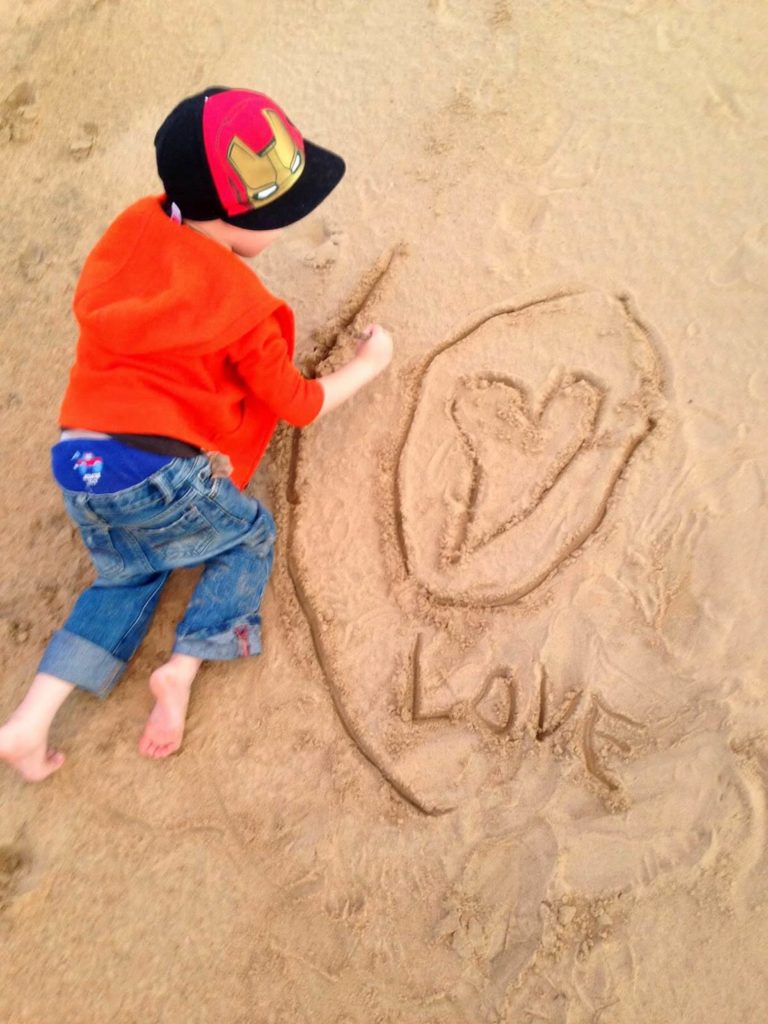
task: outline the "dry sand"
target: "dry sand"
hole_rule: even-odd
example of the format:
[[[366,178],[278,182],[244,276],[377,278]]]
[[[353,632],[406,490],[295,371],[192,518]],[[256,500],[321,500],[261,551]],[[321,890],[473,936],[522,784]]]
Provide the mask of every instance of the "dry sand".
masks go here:
[[[768,425],[768,201],[768,9],[762,0],[477,0],[295,0],[217,5],[178,0],[6,0],[2,17],[2,256],[0,717],[20,699],[44,646],[91,572],[48,477],[47,452],[76,336],[68,304],[82,260],[110,219],[131,200],[154,190],[153,129],[175,100],[210,83],[243,84],[274,93],[307,134],[347,155],[349,176],[330,201],[259,260],[259,272],[297,309],[300,359],[331,366],[346,353],[356,324],[377,318],[393,329],[398,351],[391,371],[342,410],[298,437],[282,432],[252,490],[272,502],[281,528],[276,573],[265,603],[266,651],[258,662],[207,666],[194,696],[185,750],[164,764],[141,760],[135,744],[151,704],[145,678],[167,650],[192,577],[173,580],[144,649],[109,702],[73,697],[54,730],[69,762],[37,789],[0,775],[0,1020],[5,1024],[461,1024],[734,1024],[764,1020],[768,981],[768,793],[766,429]]]

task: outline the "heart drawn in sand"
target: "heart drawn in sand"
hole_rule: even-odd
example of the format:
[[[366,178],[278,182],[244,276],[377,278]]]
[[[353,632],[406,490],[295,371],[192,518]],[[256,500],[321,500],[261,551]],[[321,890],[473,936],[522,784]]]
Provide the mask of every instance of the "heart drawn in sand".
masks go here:
[[[471,554],[529,516],[555,484],[580,450],[593,438],[603,395],[595,384],[584,378],[563,377],[547,390],[538,402],[534,402],[525,386],[503,377],[485,375],[465,379],[460,383],[450,406],[450,414],[471,467],[468,492],[461,501],[447,503],[443,555],[448,561],[459,562],[464,554]]]

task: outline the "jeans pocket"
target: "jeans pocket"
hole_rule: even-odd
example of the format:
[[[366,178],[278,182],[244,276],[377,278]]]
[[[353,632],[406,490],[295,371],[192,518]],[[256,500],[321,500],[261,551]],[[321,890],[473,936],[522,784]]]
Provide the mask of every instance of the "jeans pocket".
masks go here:
[[[107,579],[111,579],[119,575],[125,568],[124,560],[114,545],[110,532],[107,527],[91,525],[80,525],[80,532],[99,576]]]
[[[131,531],[142,546],[150,554],[157,556],[165,568],[193,564],[202,560],[219,541],[219,536],[215,528],[194,505],[168,525],[154,527],[136,527]]]
[[[274,546],[276,535],[276,527],[273,517],[265,507],[260,505],[258,513],[248,533],[243,539],[244,544],[253,549],[261,557],[266,557]]]
[[[259,503],[241,492],[229,480],[219,479],[214,479],[206,495],[211,508],[215,513],[218,519],[226,528],[237,527],[246,528],[253,522],[258,513]]]

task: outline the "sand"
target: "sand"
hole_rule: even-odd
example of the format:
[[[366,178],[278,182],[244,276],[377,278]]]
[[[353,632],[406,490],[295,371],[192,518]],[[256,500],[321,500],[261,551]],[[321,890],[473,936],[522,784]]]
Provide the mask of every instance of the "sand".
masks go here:
[[[361,323],[380,319],[396,337],[393,367],[366,392],[302,434],[282,429],[250,489],[274,508],[280,533],[274,577],[265,599],[265,652],[259,660],[206,666],[194,694],[184,750],[163,764],[141,760],[135,747],[151,705],[146,676],[167,650],[195,574],[172,580],[145,646],[108,702],[77,695],[63,709],[53,737],[68,756],[63,771],[37,788],[0,773],[0,1021],[10,1024],[305,1024],[734,1024],[762,1020],[768,988],[768,711],[766,441],[768,422],[768,203],[764,194],[768,143],[768,10],[760,0],[525,0],[402,0],[202,3],[28,0],[1,13],[0,150],[3,171],[0,540],[0,718],[11,711],[90,570],[49,477],[47,453],[76,337],[69,303],[82,260],[110,219],[134,198],[155,190],[152,132],[175,100],[214,82],[273,92],[308,136],[344,152],[349,175],[331,199],[254,264],[298,313],[298,360],[321,371],[343,360]]]

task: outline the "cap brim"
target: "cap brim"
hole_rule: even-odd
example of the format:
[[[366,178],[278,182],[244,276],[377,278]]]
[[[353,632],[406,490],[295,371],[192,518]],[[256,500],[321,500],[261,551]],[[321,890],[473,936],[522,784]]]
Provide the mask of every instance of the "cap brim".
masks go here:
[[[305,217],[323,201],[342,179],[346,168],[345,162],[340,156],[305,139],[304,144],[305,167],[298,180],[286,193],[272,203],[254,210],[233,216],[223,216],[223,220],[236,226],[252,230],[270,230],[285,227]]]

